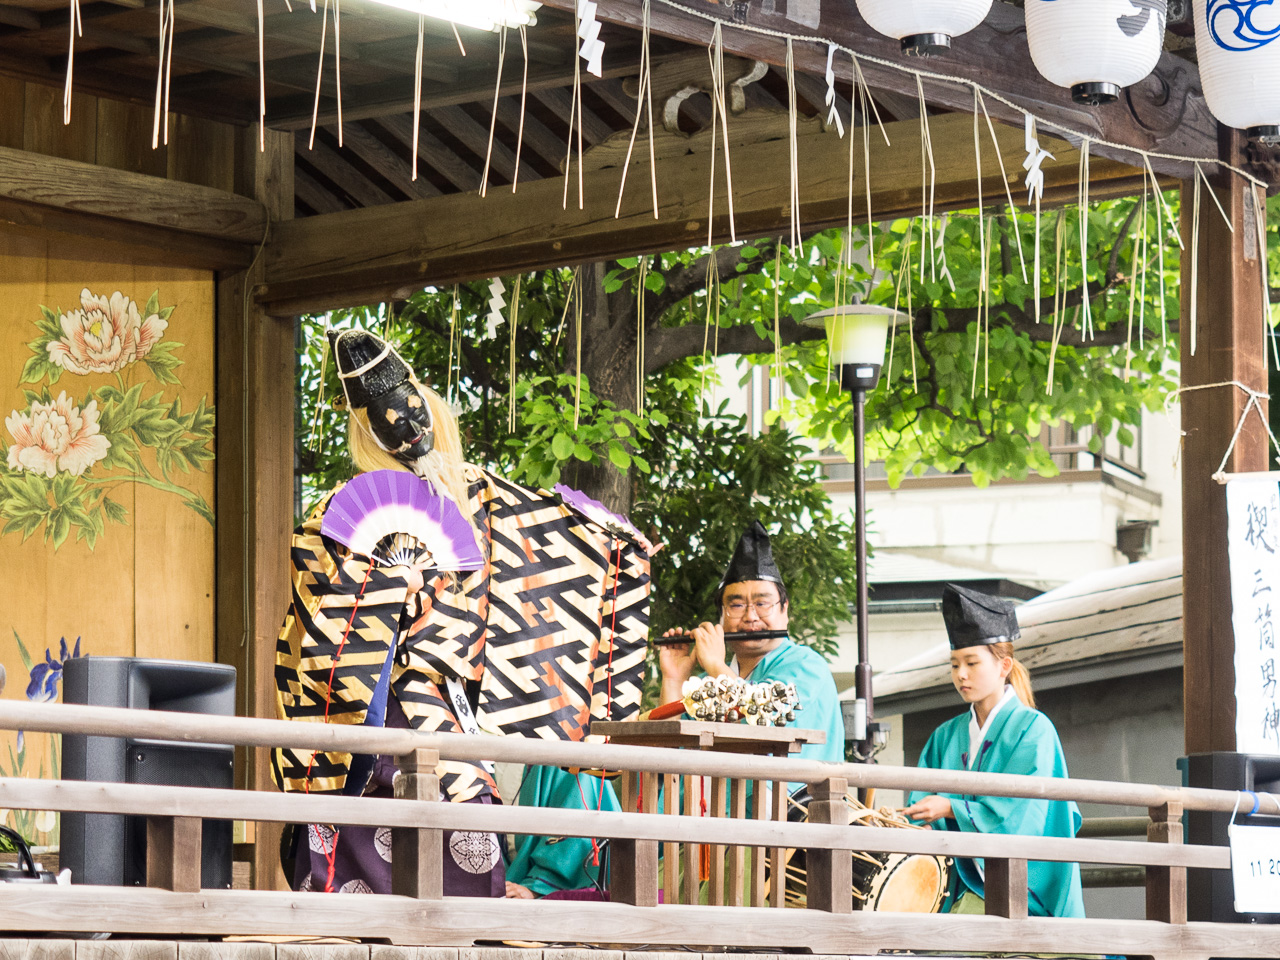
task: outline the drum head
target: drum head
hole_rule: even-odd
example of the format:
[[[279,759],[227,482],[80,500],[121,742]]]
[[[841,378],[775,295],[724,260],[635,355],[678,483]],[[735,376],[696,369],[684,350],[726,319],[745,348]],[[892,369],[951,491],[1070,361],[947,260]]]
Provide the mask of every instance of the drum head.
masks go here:
[[[884,868],[874,877],[868,899],[863,909],[884,912],[915,912],[928,913],[937,912],[945,895],[948,878],[948,868],[945,859],[933,856],[890,854]]]

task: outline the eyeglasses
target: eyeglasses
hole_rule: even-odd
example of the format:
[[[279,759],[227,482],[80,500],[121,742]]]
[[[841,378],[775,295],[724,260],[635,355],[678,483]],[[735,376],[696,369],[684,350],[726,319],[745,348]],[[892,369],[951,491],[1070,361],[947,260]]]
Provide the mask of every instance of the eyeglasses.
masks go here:
[[[778,601],[771,599],[763,599],[752,602],[737,600],[727,603],[725,607],[727,613],[736,618],[744,616],[748,607],[753,607],[757,616],[763,619],[772,612]]]

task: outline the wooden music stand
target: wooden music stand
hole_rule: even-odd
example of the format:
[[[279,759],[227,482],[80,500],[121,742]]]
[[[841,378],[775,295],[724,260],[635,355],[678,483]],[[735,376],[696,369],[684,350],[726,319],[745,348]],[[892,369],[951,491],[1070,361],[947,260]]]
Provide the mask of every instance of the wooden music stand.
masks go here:
[[[622,771],[618,797],[625,812],[657,812],[659,787],[661,781],[663,812],[672,815],[747,818],[747,796],[763,797],[765,802],[753,802],[753,817],[759,820],[786,820],[788,788],[773,789],[770,781],[738,778],[712,778],[704,812],[703,777]],[[797,752],[807,743],[825,744],[824,731],[683,719],[595,722],[590,733],[605,736],[615,744],[719,751],[762,756],[785,756]],[[730,847],[726,866],[726,847],[710,845],[709,904],[766,906],[765,848],[755,848],[748,866],[743,847]],[[678,855],[670,843],[662,863],[662,886],[665,903],[698,903],[702,861],[702,845],[686,843]],[[657,870],[656,843],[653,851],[615,849],[612,862],[614,898],[647,903],[642,891],[649,868]],[[770,851],[772,877],[784,876],[785,850],[776,847]],[[767,899],[774,906],[782,907],[785,883],[775,883]],[[679,865],[683,864],[683,884],[679,879]]]

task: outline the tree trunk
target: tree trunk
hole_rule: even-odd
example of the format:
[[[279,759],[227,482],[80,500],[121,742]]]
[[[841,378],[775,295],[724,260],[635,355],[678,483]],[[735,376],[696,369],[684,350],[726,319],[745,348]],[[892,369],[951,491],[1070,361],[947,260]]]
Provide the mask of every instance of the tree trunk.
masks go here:
[[[634,293],[627,287],[612,296],[604,292],[604,278],[611,264],[601,262],[582,265],[581,286],[583,300],[582,323],[582,373],[587,379],[594,395],[602,402],[610,402],[620,409],[636,410],[636,314]],[[622,471],[606,458],[601,464],[592,465],[573,460],[564,471],[565,482],[601,502],[609,509],[625,515],[632,508],[633,486],[629,471]],[[571,344],[567,372],[575,373],[574,350]]]

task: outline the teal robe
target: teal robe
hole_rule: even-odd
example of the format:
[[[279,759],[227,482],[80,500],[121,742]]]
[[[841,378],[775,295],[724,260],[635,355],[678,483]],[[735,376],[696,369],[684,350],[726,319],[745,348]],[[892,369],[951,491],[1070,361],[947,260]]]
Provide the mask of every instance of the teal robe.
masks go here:
[[[539,897],[561,890],[573,890],[596,887],[603,866],[592,863],[595,854],[589,838],[520,835],[515,838],[515,854],[506,872],[506,880],[523,885]],[[557,766],[528,766],[523,780],[518,801],[519,806],[565,809],[619,811],[620,807],[611,782],[601,779],[582,772],[576,777]]]
[[[918,766],[931,768],[1060,777],[1068,776],[1065,760],[1054,725],[1043,713],[1027,707],[1015,697],[999,710],[983,740],[978,761],[969,768],[969,711],[941,725],[927,741]],[[946,794],[939,794],[950,800],[954,817],[933,822],[935,829],[1059,837],[1074,837],[1083,820],[1075,802]],[[1032,862],[1028,864],[1029,911],[1032,916],[1084,917],[1084,911],[1078,863]],[[979,860],[956,859],[959,887],[953,887],[951,901],[968,889],[982,897],[984,889]],[[909,806],[929,794],[914,790],[906,800]]]
[[[845,759],[844,722],[836,687],[829,665],[820,654],[808,647],[794,643],[790,638],[784,638],[780,644],[761,659],[745,679],[753,683],[776,681],[795,684],[802,709],[788,725],[796,728],[820,730],[826,733],[826,742],[822,744],[805,744],[797,756],[802,759],[843,763]],[[793,792],[804,784],[790,784]]]

